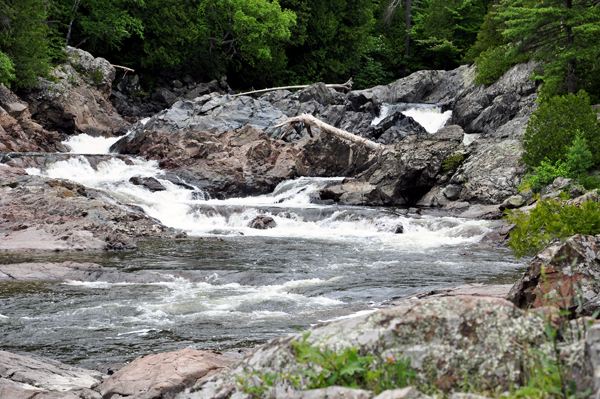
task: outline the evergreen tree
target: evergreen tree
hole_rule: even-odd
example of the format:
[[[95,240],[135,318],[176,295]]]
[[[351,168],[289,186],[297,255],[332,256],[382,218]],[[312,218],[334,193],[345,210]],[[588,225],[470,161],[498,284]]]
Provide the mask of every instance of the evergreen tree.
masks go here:
[[[43,0],[1,0],[0,5],[0,53],[5,55],[0,57],[0,69],[1,79],[6,82],[13,81],[16,87],[24,88],[34,86],[37,81],[37,77],[47,75],[50,64],[48,54],[48,27],[46,23],[47,13],[47,2]]]
[[[584,75],[580,71],[580,67],[586,64],[597,65],[600,58],[600,8],[594,0],[547,0],[543,1],[521,0],[506,0],[504,6],[498,14],[498,18],[506,25],[503,35],[513,43],[512,52],[524,52],[533,54],[536,59],[543,62],[544,70],[540,77],[545,83],[544,93],[551,94],[555,92],[566,91],[574,94]]]

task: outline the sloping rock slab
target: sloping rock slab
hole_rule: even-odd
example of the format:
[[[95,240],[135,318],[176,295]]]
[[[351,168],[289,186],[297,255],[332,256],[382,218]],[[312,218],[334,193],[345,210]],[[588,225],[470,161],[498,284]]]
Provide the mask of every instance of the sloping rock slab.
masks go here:
[[[0,351],[0,398],[7,398],[85,398],[100,398],[97,394],[89,389],[103,379],[99,372],[83,369],[40,357],[26,356]]]
[[[29,251],[123,250],[136,248],[136,241],[145,237],[183,237],[186,233],[179,233],[162,225],[157,221],[147,216],[141,209],[119,203],[107,195],[97,190],[89,189],[79,184],[60,179],[52,179],[28,175],[21,168],[2,165],[0,171],[0,251],[20,252]]]
[[[579,305],[578,299],[583,300],[583,304],[600,293],[600,236],[575,235],[571,237],[562,244],[550,245],[537,254],[530,263],[527,270],[510,291],[508,298],[520,308],[547,306],[554,306],[564,309],[575,310]]]
[[[130,397],[138,399],[151,399],[172,398],[186,388],[194,384],[200,379],[211,375],[219,371],[229,368],[236,360],[214,351],[200,351],[187,348],[180,351],[174,352],[162,353],[140,357],[114,374],[95,388],[105,398],[117,399]]]
[[[359,353],[385,357],[391,355],[397,358],[409,357],[411,366],[417,373],[418,384],[433,384],[445,389],[457,388],[461,384],[483,384],[487,386],[499,386],[506,390],[512,382],[519,383],[521,379],[521,366],[527,355],[525,348],[551,350],[543,344],[544,322],[541,318],[518,309],[511,303],[503,299],[460,296],[427,301],[411,306],[382,310],[371,314],[343,320],[312,328],[307,340],[311,345],[338,351],[348,348],[358,348]],[[303,340],[306,333],[298,333],[272,340],[254,351],[229,372],[218,375],[201,382],[180,398],[206,398],[213,397],[222,390],[234,389],[238,377],[247,378],[255,373],[262,374],[268,373],[297,374],[307,366],[296,361],[292,342]]]

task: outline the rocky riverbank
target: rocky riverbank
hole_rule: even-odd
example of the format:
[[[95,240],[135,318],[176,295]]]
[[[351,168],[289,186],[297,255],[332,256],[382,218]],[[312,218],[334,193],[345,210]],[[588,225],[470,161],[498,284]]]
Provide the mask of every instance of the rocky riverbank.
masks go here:
[[[170,107],[133,126],[119,115],[109,100],[115,72],[107,61],[68,47],[69,61],[55,69],[37,88],[17,95],[0,85],[0,250],[4,252],[131,250],[144,238],[182,239],[186,233],[165,227],[138,207],[128,205],[101,191],[68,180],[39,176],[28,167],[43,171],[56,161],[74,159],[62,142],[71,135],[119,136],[133,130],[111,148],[120,155],[84,157],[92,170],[109,158],[128,164],[134,156],[158,162],[165,180],[189,191],[190,199],[201,194],[221,199],[269,193],[282,181],[302,177],[344,177],[343,182],[328,185],[312,195],[311,202],[325,204],[419,207],[405,210],[414,215],[451,215],[463,218],[499,219],[503,209],[511,206],[524,170],[518,163],[522,149],[520,142],[528,119],[535,107],[537,85],[529,79],[534,63],[517,65],[491,86],[475,86],[473,67],[464,66],[453,71],[422,71],[392,84],[343,94],[317,84],[295,93],[280,90],[257,98],[233,95],[225,82],[214,82],[211,87],[190,86],[155,97]],[[597,237],[576,236],[561,246],[548,247],[533,260],[523,278],[513,287],[470,286],[424,293],[386,303],[376,312],[312,327],[308,337],[300,333],[277,338],[247,353],[223,353],[186,349],[141,357],[112,375],[76,368],[38,357],[0,352],[0,398],[251,398],[259,394],[279,398],[324,397],[371,398],[374,392],[337,387],[306,392],[283,378],[273,386],[263,386],[264,375],[301,375],[308,365],[297,360],[292,343],[306,340],[312,345],[333,350],[356,348],[359,354],[410,359],[416,385],[455,394],[456,399],[469,387],[495,395],[525,383],[534,350],[562,364],[579,392],[600,390],[600,328],[583,317],[570,321],[553,311],[553,306],[591,316],[598,308],[600,258]],[[53,281],[156,283],[179,277],[152,272],[128,273],[91,263],[20,262],[0,265],[0,282]],[[286,133],[275,125],[301,113],[308,113],[334,126],[387,145],[381,153],[320,132],[313,139],[302,125]],[[448,124],[432,134],[400,111],[414,102],[453,112]],[[112,95],[118,110],[127,110],[130,120],[158,110],[155,102],[140,110],[123,93]],[[165,189],[155,178],[135,176],[131,182],[157,192]],[[380,398],[425,398],[414,389],[384,392]],[[501,242],[509,235],[509,227],[499,225],[486,239]],[[246,282],[254,276],[234,273],[220,279],[221,284]],[[558,346],[546,339],[546,324],[558,330]],[[205,281],[208,276],[199,273],[182,276],[192,282]],[[131,95],[135,81],[120,85]]]

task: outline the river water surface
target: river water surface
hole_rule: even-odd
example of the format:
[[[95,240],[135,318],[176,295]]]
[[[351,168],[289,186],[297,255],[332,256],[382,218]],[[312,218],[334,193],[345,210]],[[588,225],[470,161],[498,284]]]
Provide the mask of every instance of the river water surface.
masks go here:
[[[140,243],[139,250],[122,253],[69,253],[0,255],[0,263],[68,260],[99,263],[132,274],[159,274],[155,282],[114,282],[0,283],[0,348],[7,351],[35,353],[85,367],[129,361],[140,355],[186,348],[223,350],[252,346],[277,336],[324,321],[375,310],[386,301],[426,290],[474,282],[512,284],[526,265],[516,260],[508,250],[481,246],[479,242],[496,222],[420,216],[398,209],[316,205],[311,202],[311,193],[342,179],[305,178],[281,183],[272,194],[257,197],[220,200],[209,199],[199,190],[188,190],[164,180],[155,162],[133,159],[133,166],[116,159],[100,163],[95,171],[83,156],[53,164],[47,170],[29,169],[29,173],[74,180],[87,186],[104,190],[120,201],[138,205],[165,225],[185,230],[190,238],[177,240],[151,240]],[[107,153],[112,141],[82,135],[67,142],[74,153]],[[168,190],[153,193],[128,181],[133,176],[156,177]],[[275,218],[277,228],[257,231],[247,226],[259,214]],[[401,224],[404,234],[393,234]]]

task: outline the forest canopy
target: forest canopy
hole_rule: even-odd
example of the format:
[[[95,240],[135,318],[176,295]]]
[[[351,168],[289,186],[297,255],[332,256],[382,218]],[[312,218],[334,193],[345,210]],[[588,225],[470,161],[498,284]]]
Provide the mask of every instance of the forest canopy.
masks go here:
[[[598,81],[600,46],[600,6],[588,0],[548,0],[544,2],[524,0],[186,0],[3,0],[0,4],[0,82],[19,88],[29,87],[53,65],[65,59],[61,49],[66,45],[77,47],[108,59],[112,63],[135,69],[147,86],[188,75],[197,81],[206,81],[227,74],[231,85],[240,89],[317,82],[342,83],[352,76],[358,88],[387,83],[420,69],[450,69],[475,60],[480,71],[479,83],[489,83],[516,62],[533,58],[542,61],[537,78],[544,82],[548,91],[563,92],[584,88],[595,100],[600,89]]]

